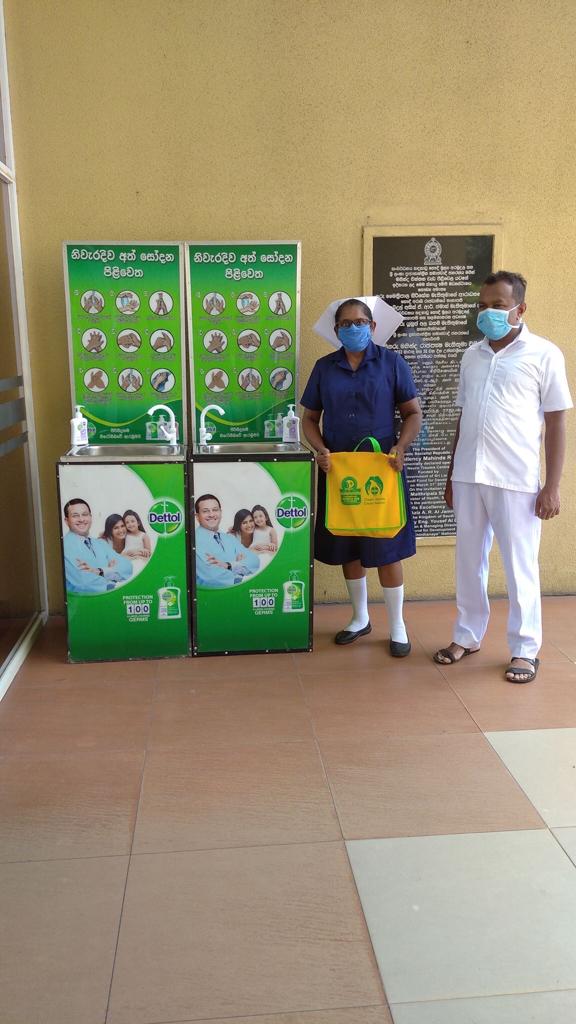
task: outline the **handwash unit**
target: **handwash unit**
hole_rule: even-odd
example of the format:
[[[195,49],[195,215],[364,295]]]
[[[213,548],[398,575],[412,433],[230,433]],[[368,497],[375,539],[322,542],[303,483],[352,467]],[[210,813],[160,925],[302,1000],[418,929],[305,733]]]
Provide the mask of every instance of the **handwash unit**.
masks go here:
[[[215,410],[220,416],[225,416],[225,410],[217,404],[210,404],[201,409],[199,435],[199,444],[204,445],[211,441],[213,437],[212,431],[206,427],[206,414],[211,410]]]
[[[152,415],[159,410],[167,413],[169,418],[168,425],[165,421],[163,417],[159,418],[157,425],[157,432],[158,440],[161,440],[171,445],[178,445],[178,427],[173,410],[167,406],[162,404],[158,404],[148,409],[148,415]]]

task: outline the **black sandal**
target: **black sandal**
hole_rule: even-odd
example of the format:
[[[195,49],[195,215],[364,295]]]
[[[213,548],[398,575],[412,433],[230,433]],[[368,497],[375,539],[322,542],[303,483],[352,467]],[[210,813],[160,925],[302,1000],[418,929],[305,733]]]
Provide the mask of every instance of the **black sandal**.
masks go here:
[[[512,662],[508,665],[505,671],[505,677],[506,681],[514,683],[522,684],[530,682],[534,680],[537,674],[540,662],[538,658],[533,659],[517,656],[514,660],[521,660],[533,666],[532,671],[528,668],[517,665],[513,665]],[[528,678],[518,678],[521,676],[528,676]],[[514,677],[510,679],[510,675]]]
[[[453,652],[448,649],[450,648],[445,648],[437,651],[433,656],[433,661],[438,664],[446,666],[448,661],[449,664],[455,664],[461,661],[465,657],[476,653],[481,648],[473,649],[462,648],[463,654],[457,657],[454,656]],[[439,656],[443,656],[447,661],[441,661]]]

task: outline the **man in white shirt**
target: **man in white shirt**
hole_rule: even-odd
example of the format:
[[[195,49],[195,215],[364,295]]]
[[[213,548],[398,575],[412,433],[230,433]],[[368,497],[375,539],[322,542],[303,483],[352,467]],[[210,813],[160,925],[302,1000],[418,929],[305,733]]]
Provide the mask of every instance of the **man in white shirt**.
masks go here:
[[[197,583],[210,588],[224,588],[243,582],[246,577],[257,571],[260,567],[258,555],[243,546],[234,535],[220,532],[222,513],[220,501],[214,494],[203,494],[194,502],[197,522],[195,532],[196,560],[196,575]]]
[[[457,617],[451,645],[435,653],[434,661],[447,666],[480,649],[489,619],[488,583],[489,553],[495,536],[500,547],[507,580],[509,599],[508,640],[511,658],[504,675],[509,682],[524,683],[534,680],[539,666],[538,654],[542,640],[541,607],[538,555],[542,520],[551,519],[560,512],[559,487],[565,453],[565,410],[572,407],[562,352],[552,342],[531,333],[523,322],[526,282],[521,275],[501,270],[488,276],[480,291],[478,326],[485,336],[466,351],[462,359],[456,404],[461,410],[445,492],[445,501],[454,509],[457,523],[456,560]],[[539,478],[540,450],[543,432],[545,439],[546,482],[542,485]]]
[[[99,594],[115,589],[116,583],[123,582],[131,577],[133,568],[130,560],[115,552],[105,540],[89,537],[92,524],[92,514],[89,504],[82,498],[73,498],[66,502],[64,509],[64,516],[68,529],[63,541],[66,584],[67,592],[82,594]]]

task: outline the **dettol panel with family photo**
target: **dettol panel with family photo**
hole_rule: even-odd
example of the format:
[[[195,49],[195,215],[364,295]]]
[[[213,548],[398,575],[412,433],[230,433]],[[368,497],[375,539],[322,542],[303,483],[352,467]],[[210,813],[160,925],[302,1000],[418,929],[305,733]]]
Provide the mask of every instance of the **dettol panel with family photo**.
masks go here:
[[[307,650],[311,647],[312,585],[311,526],[313,517],[312,500],[312,457],[308,451],[299,456],[247,458],[232,460],[195,457],[193,465],[193,504],[191,512],[195,520],[194,544],[195,610],[194,653],[233,653],[267,651]]]
[[[185,462],[118,464],[78,463],[58,465],[63,562],[67,612],[69,657],[71,661],[153,658],[184,656],[189,653],[189,622],[187,576]]]

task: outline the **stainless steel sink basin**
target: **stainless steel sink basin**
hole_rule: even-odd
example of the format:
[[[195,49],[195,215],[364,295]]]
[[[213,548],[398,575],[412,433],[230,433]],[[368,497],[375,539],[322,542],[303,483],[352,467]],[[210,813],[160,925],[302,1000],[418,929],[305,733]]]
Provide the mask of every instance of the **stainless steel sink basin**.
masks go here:
[[[63,463],[71,463],[79,461],[117,462],[185,461],[187,449],[184,445],[171,446],[166,444],[150,442],[149,444],[115,445],[99,445],[75,446],[59,459]],[[298,443],[267,442],[216,444],[193,445],[193,456],[217,456],[236,460],[246,456],[277,455],[310,455],[309,449]]]
[[[60,462],[90,461],[113,462],[117,461],[136,462],[141,461],[150,462],[175,460],[180,461],[185,460],[186,450],[184,445],[170,445],[152,442],[148,444],[116,445],[98,445],[78,446],[74,447],[61,458]]]
[[[209,455],[227,456],[233,459],[247,455],[259,455],[264,454],[281,455],[309,454],[309,450],[298,443],[264,442],[246,443],[238,443],[233,442],[225,444],[216,444],[194,445],[193,452],[194,456]]]

